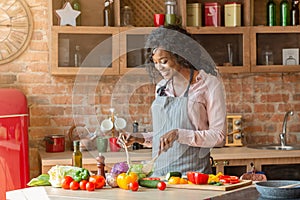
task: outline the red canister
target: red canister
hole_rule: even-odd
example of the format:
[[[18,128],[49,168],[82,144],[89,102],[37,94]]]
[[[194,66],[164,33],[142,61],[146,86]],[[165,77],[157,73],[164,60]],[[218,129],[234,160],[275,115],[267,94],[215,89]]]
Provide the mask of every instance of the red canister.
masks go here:
[[[216,26],[221,26],[221,6],[220,4],[216,2],[217,3],[204,3],[205,13],[205,26],[213,26],[218,27]]]
[[[46,152],[64,152],[65,150],[65,136],[63,135],[48,135],[50,136],[45,136],[44,141],[45,139],[46,147]]]

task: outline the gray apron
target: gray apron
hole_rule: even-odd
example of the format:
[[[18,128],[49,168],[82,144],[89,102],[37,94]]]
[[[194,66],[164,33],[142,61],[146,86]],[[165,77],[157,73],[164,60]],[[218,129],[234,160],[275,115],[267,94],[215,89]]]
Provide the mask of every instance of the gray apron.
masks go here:
[[[160,137],[169,131],[175,129],[179,128],[183,129],[196,130],[189,119],[188,114],[188,91],[193,75],[192,69],[191,74],[190,82],[185,93],[183,97],[179,97],[159,96],[154,100],[151,109],[152,109],[153,129],[152,157],[156,156],[159,149],[160,143]],[[194,147],[185,144],[181,144],[175,141],[172,147],[167,150],[167,152],[162,152],[156,161],[154,167],[154,172],[152,176],[163,176],[170,172],[174,171],[178,171],[184,174],[189,171],[196,171],[204,173],[212,173],[210,162],[210,149],[206,148]]]

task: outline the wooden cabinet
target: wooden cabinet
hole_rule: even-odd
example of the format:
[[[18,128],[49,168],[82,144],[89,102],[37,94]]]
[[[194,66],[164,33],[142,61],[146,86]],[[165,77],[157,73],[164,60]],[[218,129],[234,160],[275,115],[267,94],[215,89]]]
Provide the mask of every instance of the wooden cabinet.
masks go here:
[[[59,22],[54,10],[61,9],[65,0],[50,0],[51,40],[51,74],[60,75],[91,74],[117,75],[130,72],[135,73],[145,73],[144,67],[143,46],[147,35],[154,29],[153,24],[153,13],[165,13],[164,0],[153,1],[151,0],[114,0],[114,27],[104,27],[103,16],[104,0],[81,0],[81,26],[72,27],[70,26],[59,26]],[[221,9],[221,15],[222,19],[220,27],[186,27],[187,15],[187,4],[200,1],[188,0],[177,0],[177,14],[181,17],[182,24],[211,55],[216,63],[221,73],[264,72],[289,72],[300,71],[300,65],[294,65],[285,66],[282,60],[282,48],[299,48],[300,32],[297,27],[288,26],[284,27],[277,26],[271,27],[264,26],[266,22],[265,4],[268,0],[237,0],[242,6],[242,27],[224,27],[224,9]],[[129,5],[132,9],[134,27],[121,27],[122,14],[121,10],[125,5]],[[273,55],[273,64],[269,65],[265,65],[262,59],[264,48],[271,48]],[[76,45],[80,46],[83,62],[81,67],[74,67],[74,55]],[[202,25],[204,25],[204,4],[208,2],[216,2],[211,0],[201,0],[202,8]],[[228,66],[229,57],[228,52],[230,44],[233,54],[232,65]],[[222,8],[228,0],[218,0]],[[275,0],[275,1],[279,7],[279,0]]]

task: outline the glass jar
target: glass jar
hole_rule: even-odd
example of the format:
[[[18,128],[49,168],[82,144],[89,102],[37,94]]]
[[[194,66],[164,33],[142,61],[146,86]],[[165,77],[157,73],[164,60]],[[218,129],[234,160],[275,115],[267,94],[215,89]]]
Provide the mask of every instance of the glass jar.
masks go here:
[[[132,20],[133,14],[130,6],[124,6],[121,10],[121,26],[133,26]]]
[[[165,0],[165,11],[166,13],[164,14],[176,14],[176,0]]]

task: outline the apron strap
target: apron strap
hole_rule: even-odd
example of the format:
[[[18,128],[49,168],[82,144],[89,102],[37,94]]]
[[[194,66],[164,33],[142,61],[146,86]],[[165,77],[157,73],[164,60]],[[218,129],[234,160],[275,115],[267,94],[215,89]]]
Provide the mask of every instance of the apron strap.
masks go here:
[[[188,97],[188,95],[189,89],[193,79],[194,74],[194,70],[195,69],[191,68],[190,73],[190,78],[189,83],[186,90],[184,94],[184,97]]]
[[[188,97],[188,95],[189,89],[193,79],[194,74],[194,70],[192,67],[190,70],[190,76],[189,83],[186,90],[184,94],[184,97]],[[158,88],[157,92],[158,96],[166,96],[165,91],[167,85],[172,78],[168,80],[162,87]]]

